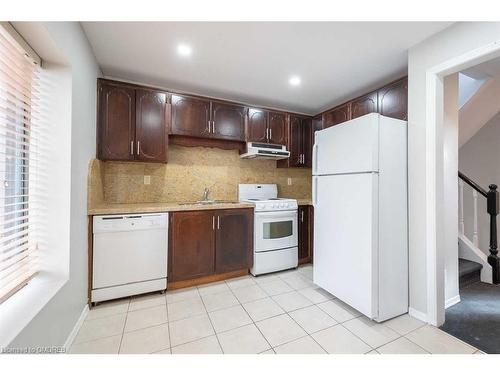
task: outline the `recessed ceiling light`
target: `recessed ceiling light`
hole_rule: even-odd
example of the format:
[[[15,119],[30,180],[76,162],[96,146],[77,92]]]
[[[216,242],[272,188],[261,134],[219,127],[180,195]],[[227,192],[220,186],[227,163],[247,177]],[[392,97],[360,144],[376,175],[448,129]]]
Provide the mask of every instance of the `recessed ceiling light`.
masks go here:
[[[190,56],[192,52],[192,49],[189,45],[185,44],[179,44],[177,47],[177,51],[179,55],[184,56]]]
[[[301,84],[301,80],[300,77],[293,75],[295,76],[291,76],[289,80],[289,84],[293,86],[299,86]]]

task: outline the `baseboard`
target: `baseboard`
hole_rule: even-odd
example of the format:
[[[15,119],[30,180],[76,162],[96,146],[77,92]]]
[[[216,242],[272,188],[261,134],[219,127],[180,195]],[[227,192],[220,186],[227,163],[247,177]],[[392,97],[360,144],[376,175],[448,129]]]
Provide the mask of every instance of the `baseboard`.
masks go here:
[[[69,335],[64,344],[64,348],[66,353],[70,351],[69,350],[85,319],[89,311],[89,307],[86,303],[75,325]]]
[[[422,312],[411,307],[410,306],[408,311],[409,315],[421,321],[426,322],[428,321],[426,313]]]
[[[460,302],[460,295],[456,295],[456,296],[450,298],[445,301],[445,309],[446,309]]]

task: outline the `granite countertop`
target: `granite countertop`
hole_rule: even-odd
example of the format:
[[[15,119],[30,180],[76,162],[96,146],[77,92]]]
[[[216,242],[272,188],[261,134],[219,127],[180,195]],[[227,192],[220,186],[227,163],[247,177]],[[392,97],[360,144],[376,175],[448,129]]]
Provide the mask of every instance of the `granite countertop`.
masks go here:
[[[178,202],[165,202],[143,203],[105,203],[92,207],[88,208],[88,215],[130,214],[137,213],[153,213],[158,212],[181,211],[206,210],[226,209],[245,208],[252,208],[255,206],[251,203],[244,203],[232,201],[222,201],[211,204],[202,204]]]
[[[298,205],[312,205],[312,199],[308,199],[300,198],[301,199],[297,199]]]

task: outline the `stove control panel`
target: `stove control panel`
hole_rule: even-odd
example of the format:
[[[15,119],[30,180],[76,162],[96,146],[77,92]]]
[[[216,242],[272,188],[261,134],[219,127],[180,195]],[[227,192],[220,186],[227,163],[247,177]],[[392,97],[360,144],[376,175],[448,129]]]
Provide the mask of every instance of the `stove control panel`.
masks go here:
[[[255,205],[255,210],[258,211],[277,211],[294,210],[298,208],[297,201],[295,200],[287,200],[280,202],[281,201],[271,202],[268,201],[264,202],[257,202]]]

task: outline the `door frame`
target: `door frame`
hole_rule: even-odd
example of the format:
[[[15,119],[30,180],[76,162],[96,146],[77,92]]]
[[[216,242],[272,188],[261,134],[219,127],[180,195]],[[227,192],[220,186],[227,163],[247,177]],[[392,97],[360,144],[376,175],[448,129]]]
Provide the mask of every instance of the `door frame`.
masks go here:
[[[443,135],[444,119],[444,77],[458,72],[494,58],[500,57],[500,43],[492,42],[436,65],[426,70],[426,173],[426,257],[427,291],[427,322],[438,327],[444,323],[445,313],[444,242],[444,234],[441,228],[445,225],[444,218],[444,208],[442,199],[444,192],[443,165],[444,143]],[[454,226],[458,223],[449,223]]]

